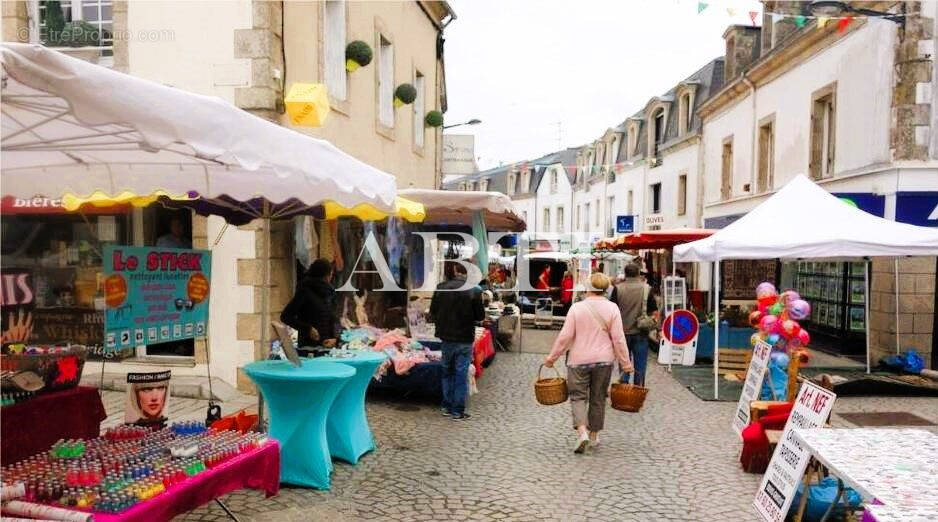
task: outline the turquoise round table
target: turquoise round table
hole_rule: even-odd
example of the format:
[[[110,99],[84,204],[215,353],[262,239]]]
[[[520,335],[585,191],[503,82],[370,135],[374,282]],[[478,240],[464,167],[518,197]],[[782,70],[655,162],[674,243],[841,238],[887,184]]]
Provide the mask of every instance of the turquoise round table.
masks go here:
[[[326,426],[329,449],[333,457],[354,464],[366,453],[376,448],[373,435],[368,424],[365,406],[365,397],[369,383],[377,368],[388,357],[385,353],[366,350],[339,350],[354,357],[338,357],[328,356],[303,360],[304,367],[325,364],[340,364],[352,366],[356,369],[356,375],[350,379],[333,402]]]
[[[332,404],[343,388],[356,373],[355,367],[338,363],[296,366],[287,361],[268,360],[251,363],[244,367],[245,373],[257,384],[265,400],[270,413],[269,435],[281,443],[281,482],[320,489],[329,489],[332,464],[326,433],[326,423]]]

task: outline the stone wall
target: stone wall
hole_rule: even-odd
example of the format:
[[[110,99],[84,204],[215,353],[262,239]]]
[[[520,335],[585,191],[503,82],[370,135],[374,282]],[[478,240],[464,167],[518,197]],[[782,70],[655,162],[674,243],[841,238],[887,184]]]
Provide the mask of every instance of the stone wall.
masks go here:
[[[235,59],[251,59],[251,73],[250,86],[235,89],[235,105],[257,115],[275,121],[282,110],[284,62],[282,34],[283,22],[283,2],[255,0],[252,2],[253,16],[252,29],[238,29],[234,31],[235,47]]]
[[[915,349],[925,360],[927,367],[931,367],[931,355],[934,345],[936,257],[914,257],[899,259],[899,319],[898,323],[900,351]],[[891,258],[874,259],[872,266],[872,283],[870,319],[871,351],[871,361],[874,367],[881,357],[896,354],[896,306],[895,261]]]
[[[935,46],[935,19],[920,15],[909,15],[900,30],[895,53],[895,78],[896,84],[892,101],[893,115],[893,126],[891,134],[891,145],[894,160],[928,160],[932,128],[933,73]],[[905,11],[911,13],[921,12],[921,2],[906,2]]]
[[[4,42],[28,42],[28,15],[26,1],[0,1],[0,7],[2,7],[2,38]]]
[[[757,27],[738,25],[732,25],[725,32],[723,36],[726,43],[724,74],[724,85],[729,82],[744,71],[759,58],[761,49],[761,28]]]

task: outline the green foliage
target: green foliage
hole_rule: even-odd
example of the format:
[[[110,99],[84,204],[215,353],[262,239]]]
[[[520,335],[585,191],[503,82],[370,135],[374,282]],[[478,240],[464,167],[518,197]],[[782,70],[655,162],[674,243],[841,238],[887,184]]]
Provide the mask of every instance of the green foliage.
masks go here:
[[[414,86],[408,83],[404,83],[397,86],[393,95],[404,104],[409,104],[414,102],[417,96],[417,92]]]
[[[373,60],[373,52],[370,46],[365,41],[357,40],[348,44],[345,51],[346,59],[352,60],[361,66],[366,66]]]
[[[444,122],[443,115],[440,111],[436,110],[431,110],[426,114],[425,118],[425,122],[428,127],[438,127],[442,126]]]

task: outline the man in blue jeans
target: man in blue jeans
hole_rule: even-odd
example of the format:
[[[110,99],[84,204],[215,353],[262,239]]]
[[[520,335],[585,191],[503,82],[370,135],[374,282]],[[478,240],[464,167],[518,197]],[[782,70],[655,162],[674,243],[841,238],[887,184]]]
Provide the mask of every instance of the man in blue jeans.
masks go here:
[[[657,303],[650,291],[650,287],[641,279],[638,265],[631,263],[625,267],[625,280],[616,284],[610,296],[610,300],[616,303],[619,307],[628,346],[634,367],[633,384],[643,387],[648,355],[648,332],[638,329],[638,319],[643,315],[650,315],[657,310]],[[629,374],[622,374],[619,382],[626,382]]]
[[[438,285],[431,302],[430,314],[435,326],[436,336],[442,340],[442,355],[443,373],[442,380],[443,402],[441,410],[444,415],[450,416],[455,420],[469,419],[470,415],[465,411],[468,392],[468,372],[472,359],[472,348],[474,340],[476,323],[484,318],[484,311],[481,298],[481,289],[477,286],[466,289],[466,269],[462,264],[451,262],[445,265],[448,277],[446,281]]]

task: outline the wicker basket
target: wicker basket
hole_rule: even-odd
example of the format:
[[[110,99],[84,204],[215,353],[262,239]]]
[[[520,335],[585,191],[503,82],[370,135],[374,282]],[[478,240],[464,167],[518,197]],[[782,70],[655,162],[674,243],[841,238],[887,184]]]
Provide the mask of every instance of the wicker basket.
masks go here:
[[[613,383],[610,394],[611,400],[611,405],[614,409],[627,412],[639,412],[643,405],[648,392],[648,388],[625,383]]]
[[[541,372],[544,367],[543,363],[538,370],[538,377],[534,384],[535,394],[537,401],[543,405],[556,405],[564,402],[568,399],[568,394],[566,380],[560,376],[559,372],[554,368],[556,377],[550,378],[541,378]]]
[[[35,373],[44,381],[45,385],[41,392],[65,389],[76,386],[80,381],[87,353],[85,346],[74,346],[69,349],[54,353],[36,354],[4,355],[0,356],[0,366],[4,374],[14,374],[25,371],[31,371]],[[8,388],[14,385],[7,379],[3,379],[3,387]]]

